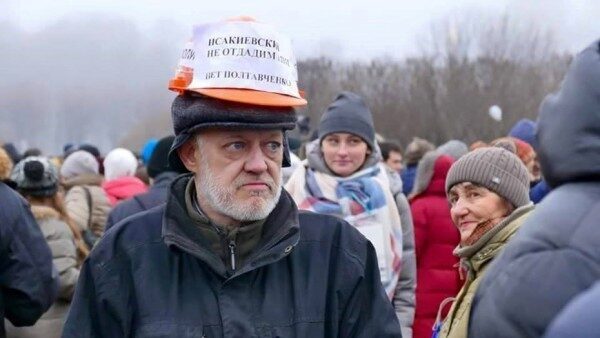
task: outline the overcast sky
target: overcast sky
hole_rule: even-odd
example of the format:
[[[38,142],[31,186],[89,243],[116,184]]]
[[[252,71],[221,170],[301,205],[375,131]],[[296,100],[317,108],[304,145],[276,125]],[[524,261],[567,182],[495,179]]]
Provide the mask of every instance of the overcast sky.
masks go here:
[[[400,58],[417,52],[419,37],[428,32],[431,24],[445,17],[469,12],[491,16],[506,12],[522,20],[531,20],[554,29],[559,46],[573,52],[579,50],[600,36],[600,25],[598,19],[600,12],[600,1],[596,0],[456,0],[452,1],[442,0],[355,0],[333,1],[312,0],[292,1],[270,0],[221,0],[215,1],[163,0],[0,0],[0,20],[6,20],[33,32],[65,19],[79,18],[91,14],[109,14],[132,20],[144,32],[152,34],[165,25],[181,27],[183,32],[196,23],[216,20],[242,14],[251,15],[265,22],[272,23],[292,37],[299,58],[320,53],[345,59],[367,59],[384,55]]]

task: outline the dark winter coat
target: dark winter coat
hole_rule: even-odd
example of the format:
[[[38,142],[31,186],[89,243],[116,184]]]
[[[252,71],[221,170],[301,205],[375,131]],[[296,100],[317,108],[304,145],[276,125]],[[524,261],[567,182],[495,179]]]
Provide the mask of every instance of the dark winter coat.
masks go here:
[[[538,153],[544,178],[553,189],[544,199],[504,251],[492,264],[475,297],[469,336],[476,337],[541,337],[551,322],[567,303],[600,279],[600,189],[600,45],[598,40],[575,58],[558,93],[550,96],[542,104],[538,121],[537,139],[539,143]]]
[[[31,210],[51,250],[53,263],[57,270],[59,277],[59,289],[58,298],[52,306],[33,326],[16,328],[7,323],[6,330],[8,337],[15,338],[36,338],[40,337],[49,338],[57,338],[61,336],[62,331],[65,318],[69,308],[69,304],[75,288],[80,273],[77,263],[77,253],[74,241],[73,233],[67,224],[60,218],[60,214],[54,209],[50,207],[41,205],[32,205]]]
[[[414,165],[408,165],[402,170],[400,175],[403,183],[403,193],[407,196],[412,192],[417,170],[417,164],[412,164]]]
[[[549,326],[544,338],[555,338],[572,337],[585,338],[600,337],[600,282],[596,282],[593,287],[574,298],[570,303],[566,305]]]
[[[12,190],[4,184],[0,182],[0,338],[5,335],[3,318],[7,319],[16,326],[29,326],[34,324],[53,303],[58,294],[58,275],[52,264],[52,254],[39,227],[35,221],[27,203]]]
[[[430,176],[430,182],[423,184],[426,189],[411,200],[411,209],[413,216],[417,265],[416,309],[413,327],[413,338],[430,338],[438,309],[443,300],[457,295],[462,285],[459,274],[458,266],[459,258],[453,255],[453,250],[460,242],[460,235],[450,216],[450,211],[445,191],[445,180],[449,169],[453,162],[451,158],[436,156],[430,159],[427,154],[420,163],[425,165],[428,160],[434,162],[431,166],[433,172]],[[443,319],[450,307],[448,305],[442,315]],[[421,175],[417,175],[417,180],[422,179]]]
[[[165,202],[167,198],[168,190],[169,185],[178,174],[174,172],[165,172],[156,176],[154,183],[150,188],[148,192],[134,196],[127,200],[118,203],[111,211],[106,222],[105,231],[107,230],[120,221],[131,215],[148,210]]]
[[[400,328],[392,306],[381,286],[374,248],[357,230],[338,218],[308,213],[299,213],[289,195],[284,191],[275,209],[265,221],[261,241],[244,265],[233,271],[210,249],[186,211],[184,193],[189,176],[180,176],[173,182],[166,204],[128,218],[108,231],[84,264],[63,337],[355,337],[400,337]]]

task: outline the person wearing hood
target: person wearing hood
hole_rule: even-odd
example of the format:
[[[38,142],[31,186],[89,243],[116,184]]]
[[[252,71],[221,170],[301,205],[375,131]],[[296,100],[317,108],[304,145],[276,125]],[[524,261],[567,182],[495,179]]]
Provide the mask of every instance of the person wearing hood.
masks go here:
[[[451,166],[446,179],[445,189],[450,208],[451,217],[460,234],[460,242],[453,253],[460,258],[460,267],[465,279],[463,286],[456,296],[445,301],[440,306],[440,313],[450,300],[452,305],[443,323],[440,322],[441,316],[436,320],[434,331],[435,337],[452,338],[462,338],[467,337],[468,324],[472,321],[469,314],[474,294],[484,276],[490,274],[487,268],[494,259],[517,232],[522,224],[531,214],[534,208],[528,196],[529,182],[527,169],[515,154],[503,148],[497,147],[484,147],[473,151],[463,156]],[[488,335],[475,335],[471,337],[488,337]],[[500,278],[496,273],[492,278]]]
[[[44,157],[30,156],[19,162],[13,170],[11,178],[17,185],[17,189],[30,203],[32,212],[44,236],[52,254],[52,259],[58,273],[59,281],[58,298],[50,308],[34,326],[18,328],[7,324],[7,332],[9,337],[19,338],[30,337],[60,337],[65,317],[71,301],[80,272],[79,266],[89,252],[75,223],[70,219],[65,210],[59,189],[58,170]]]
[[[161,139],[156,143],[152,152],[147,162],[147,168],[148,174],[152,181],[152,185],[148,192],[137,195],[121,202],[111,210],[106,223],[105,232],[118,222],[129,216],[140,212],[145,211],[164,203],[167,197],[168,188],[171,182],[180,174],[184,173],[184,171],[179,171],[171,167],[168,160],[168,154],[175,137],[171,135]]]
[[[405,195],[409,195],[412,191],[417,169],[418,163],[424,154],[435,149],[435,146],[430,142],[422,138],[414,137],[412,141],[407,146],[404,154],[405,166],[401,173],[401,178],[403,182],[403,191]]]
[[[417,269],[416,308],[413,329],[413,338],[430,338],[438,310],[445,298],[456,296],[462,284],[456,266],[459,261],[457,257],[453,255],[453,250],[459,243],[460,237],[458,229],[453,225],[444,186],[448,172],[455,159],[438,151],[430,151],[424,155],[419,163],[414,188],[410,200],[410,205],[414,223],[416,261]],[[441,315],[446,316],[449,307],[443,307]]]
[[[469,152],[469,148],[464,142],[457,140],[450,140],[445,143],[441,145],[436,149],[438,153],[450,156],[454,161],[458,160],[461,157]]]
[[[99,173],[99,165],[95,157],[87,151],[79,150],[70,154],[64,161],[60,169],[60,173],[62,184],[66,191],[65,200],[65,207],[67,212],[71,218],[78,226],[83,235],[87,245],[91,248],[103,234],[105,230],[104,228],[111,206],[108,197],[102,188],[103,178]]]
[[[557,93],[547,96],[540,108],[536,138],[538,143],[538,154],[543,175],[552,190],[538,205],[534,214],[523,226],[520,232],[490,269],[490,273],[503,278],[485,278],[475,298],[472,315],[474,319],[468,332],[474,337],[541,337],[545,332],[549,324],[572,299],[589,288],[600,279],[600,232],[598,228],[600,217],[600,89],[600,41],[596,41],[575,57]]]
[[[371,112],[359,95],[349,92],[341,92],[322,116],[318,129],[318,138],[307,145],[307,161],[292,174],[285,187],[300,209],[313,211],[317,213],[334,215],[347,221],[354,226],[370,240],[377,252],[382,285],[393,302],[403,330],[403,337],[410,337],[414,311],[415,268],[412,224],[402,224],[396,199],[390,187],[392,183],[386,165],[381,162],[381,155],[375,139],[375,131]],[[404,258],[403,246],[405,242],[408,252]],[[411,227],[405,231],[402,226]],[[405,208],[409,215],[407,204]]]
[[[103,162],[105,175],[105,180],[102,185],[105,192],[112,207],[114,207],[117,203],[147,191],[147,186],[138,178],[135,175],[138,165],[138,160],[132,152],[123,148],[116,148],[108,153]]]

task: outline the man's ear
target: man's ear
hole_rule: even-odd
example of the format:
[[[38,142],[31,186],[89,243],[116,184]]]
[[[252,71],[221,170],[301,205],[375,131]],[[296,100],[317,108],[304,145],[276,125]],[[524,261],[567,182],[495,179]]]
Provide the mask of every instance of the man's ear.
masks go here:
[[[197,143],[194,138],[191,138],[176,150],[181,161],[187,169],[188,171],[193,172],[197,172],[199,162],[199,158],[197,156],[198,152],[196,151],[197,147]]]

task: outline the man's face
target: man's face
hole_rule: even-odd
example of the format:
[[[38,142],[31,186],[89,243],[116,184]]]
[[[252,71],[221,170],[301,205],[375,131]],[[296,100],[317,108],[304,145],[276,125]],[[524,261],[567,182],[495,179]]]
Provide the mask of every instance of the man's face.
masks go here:
[[[396,172],[400,172],[401,171],[403,166],[402,163],[402,155],[398,152],[393,150],[389,152],[387,160],[385,162],[388,166],[389,167]]]
[[[274,208],[278,201],[281,193],[281,167],[283,156],[283,133],[279,130],[258,131],[242,130],[210,129],[202,132],[197,136],[195,153],[196,163],[195,168],[191,168],[196,174],[196,187],[200,206],[210,219],[218,224],[227,225],[233,225],[241,222],[254,221],[266,218]]]

